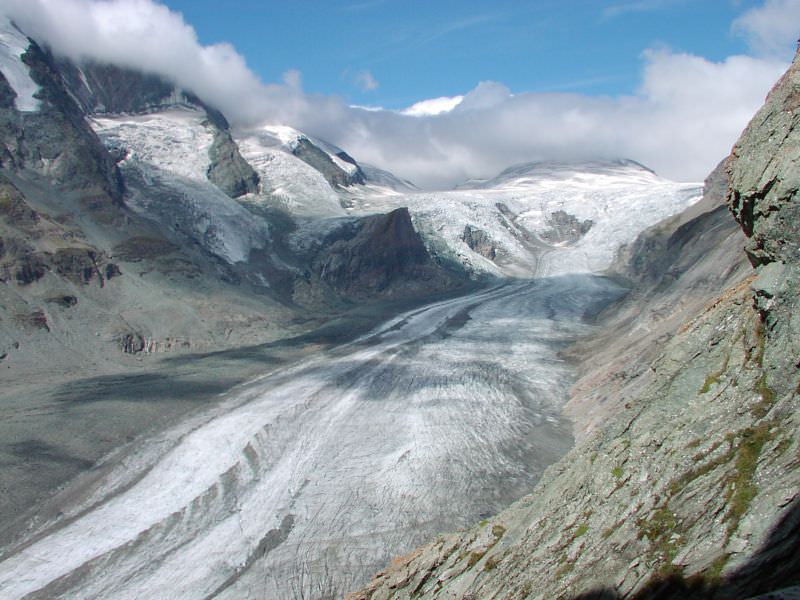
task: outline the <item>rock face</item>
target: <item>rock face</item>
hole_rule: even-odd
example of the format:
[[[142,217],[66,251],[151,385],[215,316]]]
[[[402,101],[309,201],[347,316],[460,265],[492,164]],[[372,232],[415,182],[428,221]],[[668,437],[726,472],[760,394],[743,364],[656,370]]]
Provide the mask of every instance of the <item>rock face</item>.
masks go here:
[[[301,137],[293,149],[292,153],[321,173],[332,187],[346,187],[356,184],[364,184],[366,181],[363,173],[352,158],[345,153],[338,153],[337,157],[347,163],[357,167],[351,174],[347,172],[334,163],[332,159],[322,150],[315,145],[307,138]]]
[[[0,131],[2,135],[0,145],[0,168],[16,172],[28,169],[61,185],[74,189],[94,191],[97,195],[105,195],[109,201],[120,203],[123,189],[121,177],[114,161],[86,122],[80,109],[64,86],[52,56],[33,42],[22,58],[28,67],[31,77],[40,87],[39,95],[42,106],[35,112],[18,112],[8,100],[16,94],[0,72]]]
[[[797,201],[797,191],[800,186],[800,163],[797,134],[800,123],[800,76],[796,59],[794,65],[771,92],[767,106],[755,117],[764,119],[760,126],[750,126],[734,147],[732,177],[729,203],[732,211],[750,240],[746,249],[749,258],[754,265],[763,265],[776,262],[796,262],[799,256],[798,249],[800,242],[800,207]]]
[[[209,150],[210,165],[207,174],[209,180],[230,197],[237,198],[247,194],[257,193],[259,189],[259,177],[253,169],[242,157],[236,144],[232,138],[229,130],[216,128],[214,134],[214,140]]]
[[[458,280],[454,273],[446,271],[432,260],[423,242],[412,223],[408,209],[401,208],[384,215],[377,215],[360,219],[336,231],[330,236],[313,261],[311,269],[318,279],[349,299],[363,299],[371,297],[408,297],[442,292],[458,285]]]
[[[613,408],[562,461],[550,468],[532,494],[468,532],[440,537],[435,543],[395,562],[355,598],[745,598],[800,583],[800,486],[799,385],[800,329],[797,192],[797,163],[800,159],[798,84],[800,64],[797,59],[744,133],[729,162],[730,206],[749,238],[747,253],[758,268],[742,281],[717,293],[717,297],[676,329],[643,345],[655,358],[644,371],[612,370],[608,377],[627,381],[614,390]],[[682,261],[697,254],[706,231],[720,222],[721,212],[713,209],[653,237],[652,231],[628,262],[649,308],[630,318],[631,328],[652,324],[658,299],[680,280],[700,283],[704,259],[688,265]],[[654,264],[681,267],[665,278],[649,268]],[[660,244],[679,251],[665,258]]]
[[[486,231],[468,225],[465,226],[462,238],[469,248],[486,258],[493,261],[497,256],[497,247]]]
[[[157,76],[144,74],[112,65],[90,62],[78,66],[68,61],[58,61],[58,68],[68,89],[86,114],[134,114],[153,111],[167,106],[177,99],[173,85]]]
[[[570,214],[562,210],[552,212],[546,222],[549,228],[541,234],[542,239],[551,244],[565,244],[574,243],[580,240],[591,228],[594,223],[592,220],[588,219],[582,221]]]

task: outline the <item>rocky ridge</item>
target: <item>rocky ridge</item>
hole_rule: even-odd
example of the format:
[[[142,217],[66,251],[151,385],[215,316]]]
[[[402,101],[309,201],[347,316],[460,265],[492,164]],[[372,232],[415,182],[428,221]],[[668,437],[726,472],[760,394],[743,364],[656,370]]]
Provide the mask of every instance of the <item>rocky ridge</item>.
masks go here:
[[[567,456],[548,470],[532,494],[467,532],[442,536],[431,545],[398,559],[353,599],[414,598],[744,598],[798,584],[799,567],[796,549],[800,532],[800,441],[798,437],[799,329],[798,188],[796,163],[800,158],[800,57],[796,59],[734,148],[728,167],[731,184],[726,200],[748,238],[747,252],[756,269],[743,280],[722,291],[681,326],[645,344],[655,358],[644,371],[629,373],[617,368],[609,377],[628,381],[615,391],[614,406]],[[680,256],[689,256],[692,243],[702,238],[703,223],[716,222],[721,214],[713,209],[673,229],[667,240],[682,239]],[[662,278],[654,286],[640,285],[640,291],[654,302],[675,284]],[[676,276],[697,282],[698,263]],[[629,259],[627,268],[647,280],[647,270]],[[729,260],[722,281],[734,275],[740,266]],[[652,321],[656,313],[645,310],[639,318]]]

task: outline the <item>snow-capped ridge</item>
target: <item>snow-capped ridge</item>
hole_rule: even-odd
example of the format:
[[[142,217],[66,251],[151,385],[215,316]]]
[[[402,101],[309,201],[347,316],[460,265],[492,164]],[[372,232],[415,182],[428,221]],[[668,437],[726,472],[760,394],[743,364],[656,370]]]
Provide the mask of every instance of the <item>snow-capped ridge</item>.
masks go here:
[[[257,129],[261,133],[274,138],[276,145],[282,146],[291,153],[295,153],[305,140],[325,153],[337,167],[349,175],[353,175],[359,171],[359,165],[350,155],[340,148],[323,140],[316,138],[289,126],[281,125],[263,125]],[[262,135],[261,139],[266,142],[267,138]]]
[[[518,185],[545,179],[571,179],[575,177],[597,176],[616,177],[650,177],[660,179],[653,170],[638,162],[630,159],[618,159],[614,160],[564,161],[549,160],[521,163],[507,168],[494,177],[487,179],[472,179],[460,185],[457,189],[482,189],[503,187],[511,183]]]
[[[35,96],[40,88],[32,79],[27,65],[23,62],[21,57],[28,49],[31,42],[6,16],[0,16],[0,71],[16,94],[15,103],[16,109],[22,112],[36,112],[42,104]]]
[[[619,248],[632,241],[640,231],[696,202],[702,194],[702,186],[691,183],[678,183],[662,178],[634,160],[579,162],[548,161],[512,166],[490,181],[473,181],[470,186],[448,191],[431,192],[419,191],[388,195],[351,195],[348,205],[351,214],[385,211],[397,206],[408,206],[415,224],[437,255],[459,262],[470,272],[505,277],[536,277],[574,273],[598,273],[608,268]]]
[[[377,186],[388,188],[395,191],[402,192],[410,192],[419,191],[419,188],[412,182],[406,179],[400,178],[391,172],[366,163],[360,163],[363,173],[368,184],[373,184]]]

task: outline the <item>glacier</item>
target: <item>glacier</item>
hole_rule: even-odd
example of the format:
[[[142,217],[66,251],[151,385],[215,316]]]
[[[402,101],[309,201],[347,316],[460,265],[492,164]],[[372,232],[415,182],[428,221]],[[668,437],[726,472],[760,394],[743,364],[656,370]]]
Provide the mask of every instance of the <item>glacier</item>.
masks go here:
[[[569,426],[559,414],[571,368],[556,356],[556,349],[588,330],[580,316],[593,304],[614,298],[620,290],[606,279],[583,274],[500,284],[484,291],[409,311],[350,344],[314,356],[286,370],[269,373],[232,392],[218,407],[195,417],[136,447],[85,497],[52,522],[43,524],[0,562],[0,586],[6,598],[56,594],[62,598],[254,598],[317,597],[320,586],[343,591],[358,584],[399,552],[407,552],[437,532],[463,526],[495,512],[527,491],[545,468],[571,446]]]
[[[252,250],[264,248],[271,236],[268,225],[264,220],[258,219],[239,202],[228,196],[207,179],[210,162],[209,153],[214,137],[205,112],[190,106],[177,106],[171,109],[145,115],[118,115],[92,118],[90,123],[105,145],[123,155],[119,164],[128,185],[127,205],[139,213],[180,231],[230,264],[246,261]]]

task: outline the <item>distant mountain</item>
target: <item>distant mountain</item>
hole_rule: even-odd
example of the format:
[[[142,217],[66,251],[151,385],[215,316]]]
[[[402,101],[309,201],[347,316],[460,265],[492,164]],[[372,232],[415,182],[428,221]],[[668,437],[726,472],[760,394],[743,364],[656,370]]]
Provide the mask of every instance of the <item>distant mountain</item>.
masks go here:
[[[529,182],[535,182],[546,178],[553,180],[574,178],[578,174],[585,176],[623,176],[629,178],[639,171],[643,176],[655,174],[652,170],[635,161],[626,159],[602,161],[539,161],[523,163],[509,167],[493,178],[482,180],[471,180],[459,185],[456,189],[489,189],[493,188],[524,185]]]
[[[402,232],[391,238],[372,228],[373,218],[347,217],[336,189],[364,184],[363,171],[347,153],[301,134],[285,145],[273,134],[264,153],[249,137],[241,138],[244,155],[224,115],[193,94],[158,77],[107,64],[58,61],[6,20],[0,23],[0,124],[4,133],[0,150],[0,284],[3,365],[21,374],[46,367],[53,371],[97,363],[116,369],[127,354],[200,350],[274,339],[298,330],[297,322],[317,323],[358,303],[434,293],[461,286],[462,276],[416,254],[408,269],[386,255],[386,266],[365,290],[357,289],[360,273],[340,268],[338,278],[322,277],[323,255],[360,253],[348,243],[371,248],[371,234],[390,250],[395,239],[419,239],[409,219],[397,221]],[[300,220],[336,217],[318,227],[301,227]],[[65,343],[81,349],[78,353],[65,352]],[[370,269],[383,268],[372,260]],[[298,235],[308,238],[295,244]]]
[[[362,194],[351,192],[345,198],[350,214],[387,210],[402,205],[408,206],[415,223],[433,252],[444,260],[460,263],[476,276],[541,276],[567,272],[601,271],[609,266],[622,245],[632,242],[638,232],[697,201],[703,192],[700,185],[673,182],[659,177],[649,169],[633,161],[603,162],[538,162],[511,167],[492,179],[441,192],[405,191],[400,193]],[[550,260],[554,248],[559,250],[557,264]]]

